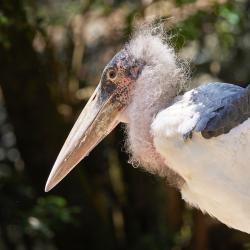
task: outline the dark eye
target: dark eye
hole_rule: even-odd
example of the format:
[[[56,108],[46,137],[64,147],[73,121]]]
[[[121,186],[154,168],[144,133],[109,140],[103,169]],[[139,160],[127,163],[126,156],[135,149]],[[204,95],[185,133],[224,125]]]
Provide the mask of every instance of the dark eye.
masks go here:
[[[109,70],[107,75],[109,79],[114,80],[116,78],[117,74],[118,73],[114,70],[112,69],[110,70]]]

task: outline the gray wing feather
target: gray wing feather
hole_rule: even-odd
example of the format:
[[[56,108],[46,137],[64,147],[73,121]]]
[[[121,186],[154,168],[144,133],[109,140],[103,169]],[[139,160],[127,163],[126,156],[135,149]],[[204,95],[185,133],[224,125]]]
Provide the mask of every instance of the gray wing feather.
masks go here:
[[[197,132],[201,132],[202,136],[207,139],[216,136],[229,132],[233,128],[240,124],[246,120],[250,117],[250,84],[246,89],[236,85],[224,83],[211,83],[198,87],[193,93],[191,101],[195,104],[200,115],[195,127],[194,126],[193,131]]]

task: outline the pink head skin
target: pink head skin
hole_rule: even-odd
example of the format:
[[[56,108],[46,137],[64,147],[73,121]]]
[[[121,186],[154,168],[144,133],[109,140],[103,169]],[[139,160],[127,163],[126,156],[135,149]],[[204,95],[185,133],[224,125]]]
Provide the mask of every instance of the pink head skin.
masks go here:
[[[62,148],[52,169],[46,184],[45,191],[49,191],[63,179],[84,157],[88,155],[93,148],[107,135],[112,131],[121,120],[120,118],[123,110],[126,108],[130,101],[132,93],[132,90],[144,66],[144,62],[135,59],[126,48],[115,55],[105,68],[102,74],[100,82],[76,122]]]

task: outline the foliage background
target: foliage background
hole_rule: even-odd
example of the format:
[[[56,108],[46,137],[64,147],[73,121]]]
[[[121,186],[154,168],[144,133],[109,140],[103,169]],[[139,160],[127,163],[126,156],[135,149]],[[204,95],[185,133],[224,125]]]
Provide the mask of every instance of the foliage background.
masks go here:
[[[250,78],[250,3],[246,0],[175,0],[163,1],[143,0],[137,1],[106,0],[0,0],[0,84],[1,88],[0,101],[0,250],[78,249],[99,250],[103,249],[156,250],[169,249],[173,250],[188,249],[196,250],[211,249],[250,249],[250,237],[246,234],[228,228],[196,210],[188,208],[181,200],[179,193],[167,185],[164,180],[129,166],[127,156],[122,150],[124,138],[121,126],[117,129],[96,148],[61,184],[48,194],[43,192],[44,184],[59,150],[75,120],[97,83],[103,67],[129,37],[134,25],[156,17],[160,20],[164,19],[173,45],[181,57],[190,61],[192,72],[192,86],[211,81],[222,81],[246,85]]]

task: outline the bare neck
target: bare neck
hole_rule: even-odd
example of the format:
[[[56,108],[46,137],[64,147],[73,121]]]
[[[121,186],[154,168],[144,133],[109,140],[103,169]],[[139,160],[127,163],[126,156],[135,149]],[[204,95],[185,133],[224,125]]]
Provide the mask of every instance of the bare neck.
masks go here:
[[[166,166],[164,160],[161,155],[157,152],[153,143],[153,138],[151,132],[151,125],[154,118],[160,110],[164,109],[169,106],[178,93],[178,89],[175,85],[170,85],[165,88],[156,84],[154,89],[152,91],[152,83],[142,78],[138,83],[134,92],[132,101],[127,110],[127,118],[128,122],[127,131],[127,146],[130,156],[130,162],[134,165],[142,166],[145,170],[163,177],[167,177],[170,182],[175,186],[179,186],[180,180],[176,174]]]
[[[146,62],[140,76],[135,84],[132,95],[132,99],[125,112],[128,120],[127,133],[127,147],[130,154],[131,163],[137,165],[143,166],[148,171],[163,176],[173,176],[172,171],[166,166],[163,158],[156,150],[153,143],[153,138],[151,132],[151,125],[154,118],[160,110],[164,109],[170,105],[173,100],[184,87],[186,80],[186,69],[178,63],[178,59],[173,49],[169,44],[165,42],[162,35],[154,36],[146,30],[136,33],[127,46],[127,48],[131,54],[137,59]]]

